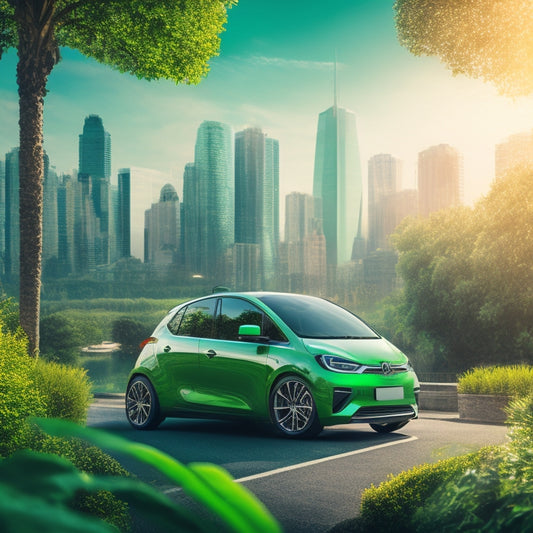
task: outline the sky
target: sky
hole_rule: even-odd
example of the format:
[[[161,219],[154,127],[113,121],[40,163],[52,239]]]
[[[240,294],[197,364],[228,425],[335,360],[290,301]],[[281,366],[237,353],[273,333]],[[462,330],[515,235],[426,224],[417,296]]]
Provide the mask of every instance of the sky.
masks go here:
[[[464,76],[454,77],[438,58],[414,57],[397,43],[392,0],[241,0],[229,13],[219,55],[210,61],[210,74],[197,86],[178,86],[166,80],[148,82],[113,70],[70,49],[62,49],[62,59],[49,76],[44,119],[45,148],[58,174],[78,167],[78,140],[86,115],[99,114],[111,136],[113,177],[124,166],[152,169],[158,185],[154,188],[152,201],[157,201],[161,180],[176,185],[187,163],[193,161],[197,129],[204,120],[224,121],[238,131],[250,126],[261,127],[263,131],[280,142],[280,204],[283,209],[285,195],[295,191],[311,193],[318,115],[333,104],[333,62],[337,58],[339,104],[355,112],[363,177],[366,188],[368,158],[386,152],[404,161],[403,188],[416,188],[416,163],[419,151],[440,143],[451,144],[463,154],[465,201],[470,204],[487,192],[494,175],[494,146],[512,134],[533,129],[533,96],[514,100],[499,95],[493,86]],[[0,60],[0,155],[18,145],[18,101],[15,74],[17,54],[12,49]]]

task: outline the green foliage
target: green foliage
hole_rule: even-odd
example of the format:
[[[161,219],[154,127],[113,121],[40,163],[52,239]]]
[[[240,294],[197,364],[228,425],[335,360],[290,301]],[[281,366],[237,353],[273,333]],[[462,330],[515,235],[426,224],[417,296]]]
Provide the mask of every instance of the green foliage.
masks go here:
[[[79,324],[77,328],[71,320],[64,315],[58,314],[52,314],[42,319],[40,323],[40,356],[48,360],[72,365],[76,363],[81,349],[83,336],[79,332]]]
[[[482,468],[473,469],[435,491],[425,504],[417,511],[412,524],[412,531],[424,532],[430,530],[446,532],[469,532],[504,533],[511,531],[524,533],[533,531],[533,395],[526,398],[514,400],[507,409],[510,441],[503,451],[502,458],[498,468],[490,463]]]
[[[150,335],[154,328],[149,328],[140,321],[125,317],[115,320],[112,325],[112,340],[121,344],[121,351],[125,353],[138,355],[139,351],[139,344]]]
[[[398,270],[405,282],[404,293],[392,318],[412,347],[419,348],[423,344],[434,360],[432,370],[445,370],[461,371],[477,365],[533,362],[533,271],[530,265],[533,229],[533,168],[518,167],[495,182],[488,196],[479,201],[474,208],[453,208],[434,213],[428,218],[408,219],[398,229],[392,239],[399,252]]]
[[[391,531],[391,524],[394,524],[394,531],[400,533],[411,532],[411,520],[417,510],[430,495],[440,486],[450,480],[461,476],[464,472],[477,467],[483,462],[495,460],[496,452],[495,448],[484,448],[477,452],[441,460],[433,464],[424,464],[401,473],[396,476],[391,476],[377,487],[373,486],[363,492],[361,502],[361,521],[368,526],[368,531],[387,533]]]
[[[430,0],[397,0],[394,5],[399,42],[415,55],[436,55],[452,70],[453,74],[464,74],[494,83],[502,93],[512,96],[527,95],[533,91],[533,30],[532,26],[533,14],[533,4],[528,0],[482,0],[437,2]]]
[[[183,488],[184,492],[214,514],[216,519],[212,521],[193,515],[147,485],[130,479],[107,477],[80,476],[77,472],[63,463],[55,461],[53,465],[48,464],[45,468],[58,471],[54,479],[62,480],[61,487],[52,486],[48,488],[47,495],[59,495],[60,498],[66,490],[110,490],[115,494],[130,501],[137,511],[153,519],[153,523],[162,531],[170,531],[176,529],[176,524],[180,524],[180,531],[189,532],[209,532],[220,531],[221,524],[230,532],[257,533],[280,532],[278,524],[262,504],[246,489],[242,485],[236,484],[226,471],[216,465],[196,463],[185,466],[169,456],[149,446],[134,442],[130,442],[117,436],[63,421],[50,419],[40,419],[35,422],[49,434],[61,437],[71,437],[82,438],[102,447],[127,455],[155,468],[166,475],[174,483]],[[36,467],[32,472],[41,470]],[[61,479],[61,472],[66,475]]]
[[[458,392],[461,394],[486,394],[503,395],[517,397],[523,397],[533,394],[533,366],[525,365],[512,365],[510,366],[496,366],[476,368],[469,370],[459,377],[458,382]]]
[[[11,333],[15,333],[19,328],[19,319],[18,306],[16,302],[13,298],[9,297],[2,296],[0,299],[0,323],[2,326],[3,330]]]
[[[39,360],[32,368],[31,378],[37,391],[43,399],[45,406],[45,412],[48,417],[64,419],[79,423],[85,423],[89,406],[92,400],[91,384],[84,369]]]
[[[27,417],[31,415],[41,416],[46,414],[46,406],[41,394],[35,387],[30,377],[35,367],[36,361],[29,357],[27,351],[27,340],[21,332],[11,333],[0,322],[0,456],[6,456],[14,450],[22,447],[27,444],[31,434],[30,428],[26,422]]]
[[[508,417],[507,422],[509,426],[509,433],[510,441],[508,445],[508,453],[503,464],[503,471],[510,477],[514,479],[523,479],[533,483],[533,393],[527,397],[519,398],[512,401],[506,409]]]

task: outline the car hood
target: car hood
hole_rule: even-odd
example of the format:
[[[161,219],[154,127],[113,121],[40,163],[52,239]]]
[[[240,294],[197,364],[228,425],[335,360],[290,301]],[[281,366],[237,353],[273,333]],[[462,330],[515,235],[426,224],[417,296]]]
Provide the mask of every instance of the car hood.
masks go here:
[[[343,357],[354,361],[360,364],[375,365],[385,361],[395,364],[403,364],[407,362],[407,357],[397,348],[385,339],[381,338],[374,339],[329,339],[325,340],[317,339],[302,339],[307,350],[314,355],[328,354]]]

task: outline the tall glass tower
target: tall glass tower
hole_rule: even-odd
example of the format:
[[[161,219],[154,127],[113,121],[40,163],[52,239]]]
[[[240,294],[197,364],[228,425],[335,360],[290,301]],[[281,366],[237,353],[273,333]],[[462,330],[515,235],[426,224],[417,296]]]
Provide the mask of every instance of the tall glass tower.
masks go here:
[[[225,276],[228,251],[234,242],[234,209],[235,205],[234,190],[234,144],[232,128],[225,124],[213,121],[204,121],[198,130],[195,148],[195,160],[194,167],[198,190],[197,214],[198,226],[198,235],[197,246],[199,274],[218,282],[226,282],[220,277]]]
[[[84,121],[83,133],[79,135],[79,171],[78,176],[80,181],[89,182],[92,206],[96,219],[94,223],[96,230],[94,241],[90,245],[94,247],[96,265],[109,263],[110,257],[110,242],[115,237],[109,234],[113,229],[113,225],[110,221],[110,211],[111,199],[110,186],[111,164],[111,141],[109,133],[104,130],[102,119],[96,115],[89,115]]]
[[[322,200],[323,223],[323,231],[326,241],[326,257],[329,279],[334,282],[337,267],[351,259],[354,240],[360,233],[362,202],[362,179],[355,114],[348,110],[337,106],[336,97],[334,105],[319,115],[316,143],[313,190],[313,195]]]

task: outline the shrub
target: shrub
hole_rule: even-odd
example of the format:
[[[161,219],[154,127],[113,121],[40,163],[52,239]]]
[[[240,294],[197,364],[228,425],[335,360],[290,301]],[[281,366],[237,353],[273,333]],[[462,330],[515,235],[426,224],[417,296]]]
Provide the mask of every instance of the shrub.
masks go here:
[[[112,340],[121,344],[121,351],[125,353],[138,355],[139,351],[139,345],[145,338],[149,336],[152,330],[146,327],[146,325],[136,320],[125,317],[115,320],[112,327]]]
[[[40,355],[47,360],[73,365],[77,362],[82,344],[82,338],[78,330],[70,319],[58,313],[42,318],[40,325]]]
[[[40,390],[35,388],[30,377],[36,364],[35,360],[29,357],[27,353],[27,340],[21,332],[11,333],[0,322],[0,456],[6,456],[15,450],[25,446],[30,438],[31,432],[26,420],[29,415],[43,416],[46,412],[46,406]]]
[[[487,394],[504,395],[516,397],[524,397],[533,393],[533,367],[528,365],[514,365],[510,366],[496,366],[475,368],[464,373],[458,380],[458,393],[463,394]]]
[[[411,520],[417,510],[423,503],[437,488],[451,479],[457,478],[470,469],[478,467],[480,463],[493,458],[496,454],[496,449],[488,447],[476,452],[461,456],[445,459],[433,464],[425,464],[418,466],[394,476],[390,475],[388,480],[382,483],[378,487],[372,486],[363,492],[361,503],[361,520],[368,530],[377,533],[391,531],[391,524],[394,524],[394,531],[398,533],[403,532],[412,532]]]
[[[85,423],[89,406],[92,400],[91,385],[85,370],[56,363],[39,360],[32,368],[32,378],[38,391],[44,400],[46,417],[66,419],[79,423]]]

